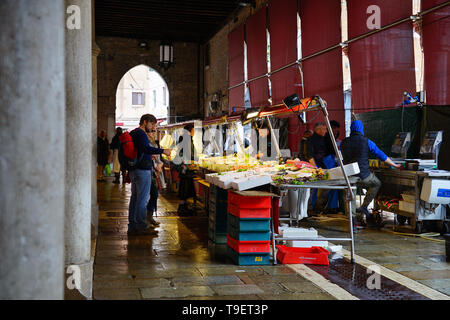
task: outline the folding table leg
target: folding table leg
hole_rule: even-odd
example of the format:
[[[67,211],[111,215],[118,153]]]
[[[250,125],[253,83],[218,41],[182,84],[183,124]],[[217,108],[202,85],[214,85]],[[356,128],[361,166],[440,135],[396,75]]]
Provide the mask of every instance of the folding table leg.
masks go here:
[[[349,214],[349,221],[350,229],[351,241],[350,245],[351,249],[351,263],[354,264],[354,239],[353,226],[352,211],[352,207],[351,200],[349,200],[347,199]]]

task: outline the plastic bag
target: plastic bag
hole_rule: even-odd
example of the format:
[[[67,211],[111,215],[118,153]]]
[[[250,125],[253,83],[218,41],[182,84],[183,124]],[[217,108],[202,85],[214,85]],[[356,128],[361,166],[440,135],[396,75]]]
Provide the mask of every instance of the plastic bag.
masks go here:
[[[110,176],[111,174],[111,167],[109,163],[105,166],[105,174],[106,176]]]

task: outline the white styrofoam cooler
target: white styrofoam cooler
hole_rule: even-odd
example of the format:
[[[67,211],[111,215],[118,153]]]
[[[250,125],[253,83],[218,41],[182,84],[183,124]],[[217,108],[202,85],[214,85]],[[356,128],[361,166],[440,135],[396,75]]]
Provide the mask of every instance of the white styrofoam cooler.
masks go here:
[[[280,235],[284,238],[317,238],[319,239],[324,237],[319,236],[316,229],[312,228],[308,229],[304,228],[284,227],[279,227]],[[328,246],[328,241],[314,241],[292,240],[286,240],[286,244],[288,247],[292,247],[309,248],[315,246],[327,248]]]
[[[359,164],[356,162],[350,164],[344,165],[344,170],[348,177],[349,176],[356,175],[360,173]],[[339,179],[345,178],[344,177],[341,167],[339,166],[328,170],[330,180]]]
[[[268,175],[262,175],[260,176],[252,176],[236,180],[232,182],[231,181],[231,186],[234,190],[241,191],[247,190],[253,188],[263,185],[269,184],[272,183],[272,178]]]
[[[423,183],[421,192],[420,199],[426,202],[436,204],[450,204],[450,180],[438,179],[434,179],[426,178]]]

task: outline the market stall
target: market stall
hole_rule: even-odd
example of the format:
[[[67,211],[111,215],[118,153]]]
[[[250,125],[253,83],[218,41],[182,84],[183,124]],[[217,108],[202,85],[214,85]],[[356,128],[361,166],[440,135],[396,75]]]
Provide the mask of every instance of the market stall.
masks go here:
[[[420,150],[420,159],[407,159],[406,155],[410,139],[410,132],[399,133],[391,149],[391,154],[401,156],[392,160],[405,168],[401,171],[393,170],[381,164],[376,160],[370,160],[371,167],[383,185],[374,204],[374,209],[379,212],[377,218],[381,220],[381,211],[387,211],[396,214],[396,221],[398,225],[404,225],[407,221],[416,233],[421,233],[426,222],[440,223],[439,229],[444,234],[450,232],[450,171],[438,170],[438,160],[440,145],[442,141],[442,131],[430,131],[425,134]]]
[[[294,113],[300,116],[303,112],[315,110],[323,113],[328,130],[332,132],[325,103],[319,96],[301,99],[296,95],[292,95],[284,100],[282,105],[257,109],[246,110],[239,115],[228,118],[224,117],[202,122],[202,128],[219,124],[228,126],[237,137],[239,147],[237,153],[217,156],[207,156],[203,154],[198,154],[193,166],[196,167],[199,177],[209,183],[209,190],[210,239],[220,243],[226,240],[223,226],[218,225],[225,215],[224,206],[216,205],[220,202],[226,203],[225,194],[218,198],[222,190],[233,190],[240,192],[258,187],[265,186],[273,189],[275,198],[285,195],[285,191],[293,188],[297,190],[313,188],[334,189],[347,190],[345,199],[348,204],[349,214],[350,238],[331,239],[334,240],[351,241],[352,263],[354,250],[353,237],[353,228],[351,216],[351,202],[354,197],[352,184],[355,180],[350,180],[348,174],[358,174],[359,168],[354,169],[354,165],[344,166],[341,153],[338,149],[333,135],[331,135],[333,145],[340,167],[329,170],[316,168],[307,162],[296,160],[290,160],[284,161],[269,116],[285,115]],[[276,160],[263,161],[245,152],[241,137],[235,123],[239,122],[246,124],[258,119],[267,120],[276,152]],[[276,251],[275,242],[284,239],[277,237],[276,229],[272,229],[272,240]],[[278,203],[274,201],[273,211],[278,213]],[[278,225],[278,218],[274,218],[271,223]],[[214,146],[219,147],[213,137]],[[182,123],[176,127],[183,127]],[[306,239],[297,239],[301,241]],[[168,128],[160,128],[164,130]]]

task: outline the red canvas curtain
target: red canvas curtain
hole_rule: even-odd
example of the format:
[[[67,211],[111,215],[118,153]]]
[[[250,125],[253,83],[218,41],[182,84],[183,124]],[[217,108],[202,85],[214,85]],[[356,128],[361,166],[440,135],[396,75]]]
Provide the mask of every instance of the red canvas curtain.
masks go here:
[[[297,60],[297,22],[298,0],[273,0],[269,2],[269,21],[270,43],[270,50],[271,70],[272,72]],[[272,104],[280,104],[284,98],[295,93],[301,93],[301,85],[300,73],[296,65],[272,74],[270,78],[271,84]],[[295,116],[289,117],[289,136],[288,134],[289,147],[293,153],[297,151],[298,137],[298,122]]]
[[[327,103],[330,120],[337,120],[341,125],[341,132],[345,132],[345,118],[343,88],[342,55],[342,51],[340,47],[306,60],[302,63],[304,80],[305,97],[317,94],[323,98]],[[301,20],[302,36],[302,58],[337,44],[341,42],[341,0],[304,1],[301,0],[299,10]],[[314,123],[323,121],[323,116],[319,115],[308,127],[312,130]],[[307,118],[311,119],[316,114],[308,113]]]
[[[271,70],[272,72],[297,60],[297,0],[273,0],[269,2],[269,21],[270,43],[270,50]],[[299,92],[300,76],[296,66],[275,73],[271,76],[272,100],[273,104],[279,104],[286,96]]]
[[[230,33],[228,37],[229,45],[229,86],[232,87],[244,81],[244,24],[235,29]],[[229,90],[229,112],[231,113],[233,107],[240,107],[244,105],[244,86],[242,85],[238,87]]]
[[[267,35],[266,31],[267,25],[266,17],[267,13],[265,6],[246,20],[245,36],[247,47],[247,57],[248,79],[252,79],[267,74]],[[250,98],[252,106],[264,106],[268,105],[269,91],[267,76],[263,78],[249,82]]]
[[[356,113],[367,112],[393,108],[401,105],[403,98],[403,92],[406,91],[414,93],[416,88],[413,43],[412,21],[409,21],[348,44],[352,87],[352,104]],[[387,1],[383,0],[347,0],[348,14],[348,27],[349,39],[371,31],[368,27],[375,13],[368,7],[379,8],[381,27],[396,21],[409,17],[412,13],[412,0]]]
[[[430,105],[450,105],[450,5],[443,8],[439,9],[423,16],[422,30],[424,57],[424,82],[427,100],[425,101]],[[443,3],[443,0],[422,0],[422,11]]]

